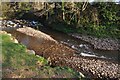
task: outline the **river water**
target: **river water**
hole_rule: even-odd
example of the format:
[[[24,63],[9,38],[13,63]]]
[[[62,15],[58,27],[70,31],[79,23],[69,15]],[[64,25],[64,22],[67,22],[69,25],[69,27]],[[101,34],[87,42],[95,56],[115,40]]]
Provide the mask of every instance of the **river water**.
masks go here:
[[[48,27],[43,26],[42,28],[41,26],[39,30],[49,35],[53,38],[59,42],[72,48],[76,50],[77,51],[77,55],[85,56],[92,57],[103,58],[112,60],[119,61],[120,59],[119,58],[119,54],[118,56],[119,52],[120,51],[110,51],[102,50],[94,49],[92,45],[89,43],[79,39],[73,37],[66,34],[52,29]]]
[[[47,34],[48,34],[55,39],[61,43],[62,43],[76,50],[78,55],[86,56],[91,57],[95,57],[108,59],[118,61],[119,60],[118,53],[119,55],[119,51],[112,51],[102,50],[94,49],[92,45],[89,43],[84,41],[70,36],[64,33],[53,30],[52,29],[47,27],[48,28],[43,27],[45,28],[42,28],[39,30]]]

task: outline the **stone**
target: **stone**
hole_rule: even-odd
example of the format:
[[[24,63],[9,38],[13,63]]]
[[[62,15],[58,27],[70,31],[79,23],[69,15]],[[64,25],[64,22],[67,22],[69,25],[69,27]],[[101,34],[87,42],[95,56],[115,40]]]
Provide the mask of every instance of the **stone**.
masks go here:
[[[35,56],[35,51],[33,50],[28,50],[26,51],[30,54],[34,54]]]
[[[97,38],[95,37],[82,35],[82,36],[76,33],[71,34],[73,33],[69,34],[70,35],[76,38],[81,39],[87,42],[88,42],[94,46],[94,49],[109,50],[120,50],[119,47],[120,46],[119,41],[118,39],[112,39],[108,38],[102,39],[104,38]]]
[[[17,39],[14,39],[14,43],[19,43]]]

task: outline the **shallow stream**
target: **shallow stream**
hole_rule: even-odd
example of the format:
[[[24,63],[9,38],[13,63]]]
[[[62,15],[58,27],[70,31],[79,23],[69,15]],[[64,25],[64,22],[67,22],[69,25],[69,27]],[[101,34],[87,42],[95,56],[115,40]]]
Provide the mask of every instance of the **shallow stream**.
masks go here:
[[[77,54],[79,55],[93,57],[104,58],[111,59],[116,61],[120,60],[118,59],[119,57],[118,58],[119,51],[110,51],[102,50],[94,49],[92,45],[89,43],[84,41],[70,36],[64,33],[49,29],[50,28],[43,28],[41,29],[40,30],[40,31],[44,31],[43,32],[48,34],[55,39],[61,43],[62,43],[76,50],[77,50],[78,53]]]

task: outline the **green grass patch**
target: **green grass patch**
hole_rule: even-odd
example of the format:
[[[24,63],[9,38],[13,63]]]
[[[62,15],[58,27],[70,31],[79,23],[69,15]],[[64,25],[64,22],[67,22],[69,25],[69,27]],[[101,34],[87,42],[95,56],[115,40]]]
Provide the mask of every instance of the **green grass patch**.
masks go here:
[[[43,61],[46,62],[47,65],[47,61],[45,61],[45,59],[41,57],[38,57],[34,55],[30,55],[30,54],[26,52],[26,47],[24,45],[15,43],[9,38],[11,37],[7,35],[0,35],[1,36],[2,36],[2,55],[3,63],[3,67],[8,67],[17,69],[21,68],[25,66],[30,66],[28,67],[33,66],[38,62],[36,61],[41,61],[43,64]]]

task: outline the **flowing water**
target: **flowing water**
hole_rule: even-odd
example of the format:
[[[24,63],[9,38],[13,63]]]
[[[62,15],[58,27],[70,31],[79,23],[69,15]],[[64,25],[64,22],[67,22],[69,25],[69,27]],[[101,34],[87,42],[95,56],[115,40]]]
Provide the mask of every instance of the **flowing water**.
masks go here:
[[[119,55],[119,51],[114,51],[100,50],[94,49],[92,45],[87,42],[84,41],[70,36],[64,33],[49,29],[50,28],[44,28],[40,29],[40,31],[44,31],[43,32],[48,34],[55,39],[61,43],[62,43],[76,50],[77,50],[78,53],[77,54],[79,55],[93,57],[104,58],[113,60],[118,61],[119,60],[118,53]]]

